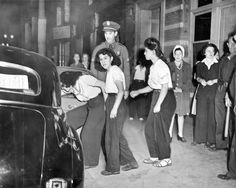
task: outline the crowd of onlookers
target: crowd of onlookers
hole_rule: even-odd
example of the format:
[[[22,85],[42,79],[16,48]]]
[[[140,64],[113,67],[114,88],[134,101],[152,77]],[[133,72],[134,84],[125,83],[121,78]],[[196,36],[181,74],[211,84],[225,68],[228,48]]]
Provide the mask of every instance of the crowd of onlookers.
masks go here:
[[[172,165],[170,144],[172,140],[172,134],[175,121],[178,126],[177,140],[181,142],[187,142],[184,136],[184,122],[186,115],[195,114],[194,133],[192,145],[203,144],[208,150],[213,151],[230,148],[229,173],[217,176],[222,179],[236,179],[235,133],[234,115],[232,111],[235,98],[235,83],[236,33],[230,33],[226,42],[228,49],[221,57],[216,45],[212,43],[205,44],[201,52],[203,57],[195,64],[192,70],[190,63],[185,61],[185,50],[183,46],[177,44],[172,50],[173,60],[168,62],[161,49],[160,43],[156,38],[150,37],[144,41],[144,49],[140,51],[135,67],[130,71],[128,51],[125,46],[116,41],[120,25],[111,21],[104,21],[103,26],[105,41],[94,49],[90,60],[88,54],[83,54],[81,63],[79,54],[75,53],[72,61],[68,65],[82,67],[90,70],[94,76],[88,75],[77,75],[75,80],[69,84],[65,82],[72,75],[65,75],[61,77],[67,92],[74,94],[78,100],[89,102],[86,107],[89,114],[82,130],[81,137],[84,148],[85,162],[85,168],[90,168],[98,165],[100,146],[101,142],[106,161],[105,169],[100,174],[109,175],[120,174],[120,168],[124,171],[138,168],[138,164],[133,155],[123,134],[122,130],[128,111],[129,119],[133,120],[137,116],[140,121],[145,121],[145,136],[150,156],[142,161],[155,167],[164,167]],[[194,89],[193,80],[197,83]]]

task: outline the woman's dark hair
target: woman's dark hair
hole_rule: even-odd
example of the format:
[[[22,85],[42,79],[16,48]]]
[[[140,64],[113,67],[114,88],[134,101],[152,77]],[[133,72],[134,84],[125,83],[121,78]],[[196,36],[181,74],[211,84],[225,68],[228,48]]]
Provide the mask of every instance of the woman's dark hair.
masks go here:
[[[209,43],[205,45],[202,50],[202,53],[205,57],[205,52],[208,47],[213,47],[214,51],[214,55],[218,54],[217,53],[218,51],[219,53],[219,51],[216,45],[212,43]]]
[[[60,80],[63,86],[68,87],[73,86],[75,85],[76,81],[82,74],[81,72],[62,72],[64,73],[60,74]]]
[[[74,52],[73,54],[69,59],[68,64],[67,62],[68,66],[70,66],[75,63],[74,57],[76,53],[77,54],[78,54],[80,58],[79,62],[80,60],[81,62],[81,56],[79,52]]]
[[[167,61],[162,51],[161,50],[160,43],[156,38],[152,37],[148,38],[144,41],[144,46],[150,50],[155,50],[157,56],[162,60],[167,63]]]
[[[153,64],[152,63],[150,60],[146,60],[145,55],[144,56],[145,49],[144,48],[140,48],[137,52],[137,60],[136,65],[140,65],[142,67],[149,67]]]
[[[102,72],[107,71],[101,66],[100,62],[99,55],[108,55],[109,57],[113,57],[113,62],[112,60],[111,65],[115,65],[120,66],[121,62],[120,59],[115,53],[112,49],[106,48],[102,48],[104,49],[100,49],[96,54],[95,61],[95,69],[99,71],[104,71]]]
[[[236,43],[235,39],[234,38],[235,34],[236,36],[236,30],[231,32],[228,34],[228,40],[231,38],[233,38],[233,42]]]
[[[174,52],[175,54],[176,52],[177,51],[181,51],[183,55],[183,52],[181,48],[179,47],[175,49]]]

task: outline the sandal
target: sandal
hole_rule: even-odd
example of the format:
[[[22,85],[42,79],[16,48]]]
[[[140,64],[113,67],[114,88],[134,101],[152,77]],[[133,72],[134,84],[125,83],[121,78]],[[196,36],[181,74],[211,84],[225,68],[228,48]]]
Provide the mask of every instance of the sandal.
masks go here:
[[[143,163],[148,164],[153,164],[158,161],[158,159],[154,160],[153,160],[149,158],[146,159],[145,160],[144,158]]]
[[[211,151],[216,151],[216,145],[214,144],[212,144],[208,146],[208,150]]]
[[[153,166],[156,167],[165,167],[173,165],[172,164],[172,163],[171,159],[164,159],[162,160],[158,160],[157,162],[153,163]]]

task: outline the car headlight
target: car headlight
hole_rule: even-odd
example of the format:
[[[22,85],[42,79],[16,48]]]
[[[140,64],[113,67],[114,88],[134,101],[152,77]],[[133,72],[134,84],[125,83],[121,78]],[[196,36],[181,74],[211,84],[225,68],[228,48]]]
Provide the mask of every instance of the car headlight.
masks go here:
[[[50,180],[46,182],[46,188],[67,188],[68,186],[67,185],[67,181],[61,178],[52,178],[54,179],[50,179]]]

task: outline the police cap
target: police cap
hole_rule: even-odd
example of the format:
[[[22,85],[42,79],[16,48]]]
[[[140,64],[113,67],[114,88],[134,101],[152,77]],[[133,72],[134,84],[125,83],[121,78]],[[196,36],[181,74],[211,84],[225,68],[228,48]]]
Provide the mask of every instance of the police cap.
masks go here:
[[[120,25],[118,23],[111,21],[104,21],[103,24],[103,31],[109,30],[116,31],[120,28]]]

